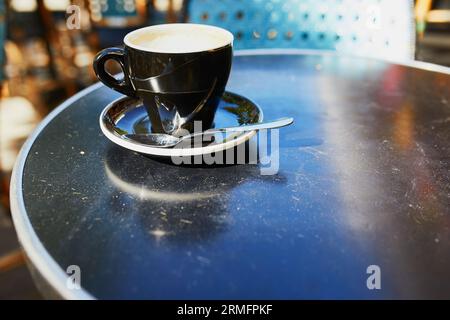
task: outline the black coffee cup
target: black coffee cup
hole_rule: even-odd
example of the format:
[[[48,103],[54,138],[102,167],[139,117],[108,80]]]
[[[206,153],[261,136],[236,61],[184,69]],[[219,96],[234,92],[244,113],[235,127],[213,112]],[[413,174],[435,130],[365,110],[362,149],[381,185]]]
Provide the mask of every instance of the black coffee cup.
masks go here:
[[[226,30],[212,26],[196,24],[164,24],[142,28],[128,33],[124,39],[125,48],[108,48],[98,53],[93,62],[94,70],[99,80],[109,87],[128,96],[142,99],[149,115],[153,132],[176,134],[179,129],[183,129],[193,132],[194,128],[194,121],[201,121],[202,131],[212,127],[215,112],[228,80],[232,62],[232,55],[233,35]],[[105,62],[111,59],[117,61],[123,70],[124,76],[122,80],[117,80],[105,70]]]

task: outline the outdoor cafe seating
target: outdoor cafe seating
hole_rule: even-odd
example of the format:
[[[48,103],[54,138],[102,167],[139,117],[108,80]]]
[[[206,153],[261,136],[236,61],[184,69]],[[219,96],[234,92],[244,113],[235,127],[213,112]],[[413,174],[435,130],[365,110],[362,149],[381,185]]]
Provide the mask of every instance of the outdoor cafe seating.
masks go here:
[[[0,299],[68,299],[169,300],[184,301],[178,315],[209,315],[213,309],[194,308],[193,301],[245,301],[309,300],[450,299],[450,282],[447,275],[450,267],[449,197],[450,175],[450,0],[125,0],[0,0],[0,147]],[[258,314],[272,312],[268,306],[258,304]],[[226,312],[257,312],[238,306]]]

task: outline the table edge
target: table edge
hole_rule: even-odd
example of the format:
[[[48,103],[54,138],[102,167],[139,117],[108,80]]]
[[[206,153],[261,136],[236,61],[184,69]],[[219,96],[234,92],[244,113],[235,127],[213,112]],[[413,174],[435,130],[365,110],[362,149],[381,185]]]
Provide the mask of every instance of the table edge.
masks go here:
[[[12,218],[20,244],[24,250],[26,255],[29,260],[40,274],[48,283],[62,298],[67,299],[92,300],[93,296],[83,289],[77,290],[71,290],[66,287],[66,283],[68,275],[47,251],[35,232],[27,216],[22,191],[23,170],[30,150],[36,139],[49,122],[70,105],[87,94],[101,87],[103,85],[99,82],[84,89],[65,101],[46,116],[39,124],[25,142],[20,151],[13,169],[10,187],[10,205]]]
[[[342,53],[331,50],[309,49],[275,49],[254,49],[236,50],[234,53],[235,56],[244,56],[275,55],[313,55],[343,57],[350,57],[370,60],[382,62],[429,71],[441,73],[450,75],[450,67],[417,60],[403,60],[389,59],[371,56],[366,56],[354,54]]]
[[[23,174],[24,167],[30,150],[38,136],[51,120],[73,103],[89,93],[103,86],[102,82],[98,82],[77,93],[65,101],[46,116],[39,124],[25,142],[22,147],[17,158],[13,169],[10,187],[10,197],[11,213],[19,241],[26,255],[35,268],[55,291],[58,294],[65,299],[70,299],[91,300],[96,298],[88,292],[82,288],[78,290],[70,290],[65,285],[68,278],[68,275],[47,251],[35,232],[27,216],[22,192]],[[253,49],[249,50],[239,50],[235,51],[235,56],[281,55],[328,55],[340,57],[344,56],[362,58],[396,64],[398,65],[442,73],[450,75],[450,68],[430,63],[415,60],[407,61],[394,61],[370,57],[365,57],[354,55],[343,55],[334,51],[299,49]]]

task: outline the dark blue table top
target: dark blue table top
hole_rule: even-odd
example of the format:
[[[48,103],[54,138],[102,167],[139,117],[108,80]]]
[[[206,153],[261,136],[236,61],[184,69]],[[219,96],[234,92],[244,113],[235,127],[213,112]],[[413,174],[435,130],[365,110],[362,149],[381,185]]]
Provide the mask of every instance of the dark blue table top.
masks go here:
[[[100,133],[98,117],[103,108],[119,95],[107,88],[98,85],[72,99],[51,115],[25,147],[16,169],[13,184],[13,216],[23,245],[38,273],[54,291],[66,298],[103,298],[200,299],[395,298],[450,298],[450,76],[448,71],[438,72],[368,59],[333,55],[267,54],[235,57],[231,78],[227,89],[250,98],[262,107],[266,120],[288,116],[295,117],[295,124],[280,131],[280,163],[277,175],[261,176],[259,165],[247,165],[203,168],[175,166],[128,151],[114,145]],[[66,289],[64,272],[70,264],[81,267],[81,291]],[[368,265],[378,265],[381,270],[381,290],[369,290],[366,285]]]

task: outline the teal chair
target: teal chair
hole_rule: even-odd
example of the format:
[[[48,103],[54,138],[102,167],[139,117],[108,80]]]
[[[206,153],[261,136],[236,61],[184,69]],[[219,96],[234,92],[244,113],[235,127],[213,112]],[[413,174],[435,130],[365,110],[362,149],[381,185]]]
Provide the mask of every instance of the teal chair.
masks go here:
[[[185,21],[189,22],[216,25],[230,30],[235,36],[235,49],[276,48],[294,48],[335,50],[339,52],[401,60],[414,59],[415,37],[413,7],[413,0],[253,0],[187,0],[184,5]]]
[[[137,28],[145,26],[147,22],[147,2],[142,0],[90,0],[90,16],[94,29],[97,34],[100,48],[120,45],[124,36],[129,32]]]

